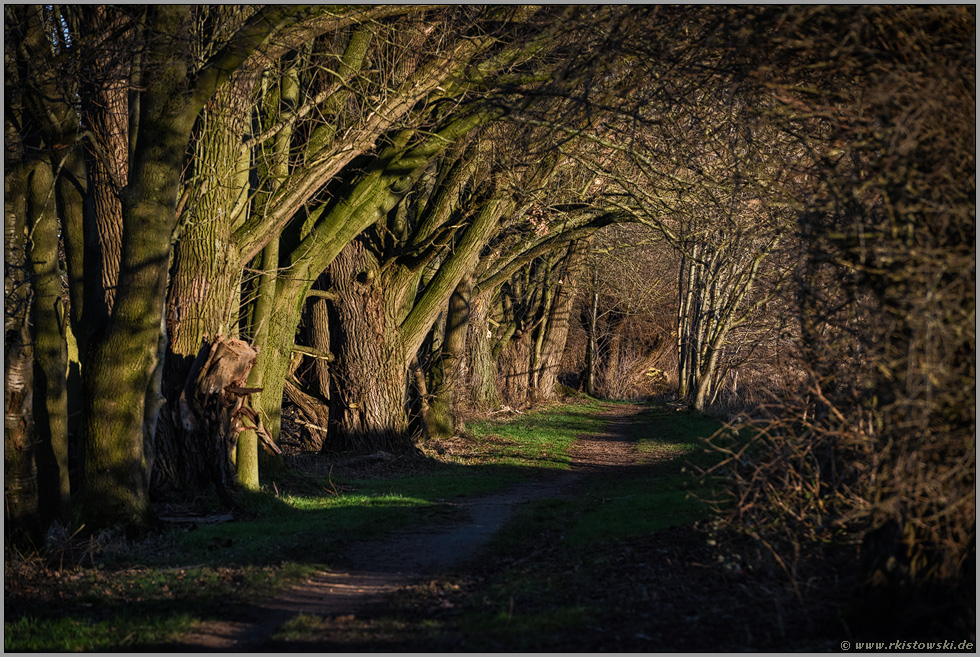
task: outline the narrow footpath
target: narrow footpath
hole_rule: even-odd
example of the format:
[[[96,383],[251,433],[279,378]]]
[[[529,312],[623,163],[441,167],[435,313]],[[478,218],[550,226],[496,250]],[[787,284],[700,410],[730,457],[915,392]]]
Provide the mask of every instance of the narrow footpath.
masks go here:
[[[642,406],[620,405],[607,412],[611,420],[606,433],[580,437],[572,447],[572,464],[569,470],[517,485],[495,494],[459,500],[453,504],[468,511],[468,518],[448,527],[444,524],[397,533],[380,540],[352,545],[343,567],[318,574],[268,600],[259,602],[237,621],[203,621],[176,644],[168,647],[178,651],[250,651],[259,646],[284,623],[301,613],[322,617],[358,615],[383,606],[391,593],[415,581],[461,565],[474,558],[513,515],[518,505],[535,500],[560,498],[569,495],[581,478],[634,464],[636,460],[636,447],[625,431]]]

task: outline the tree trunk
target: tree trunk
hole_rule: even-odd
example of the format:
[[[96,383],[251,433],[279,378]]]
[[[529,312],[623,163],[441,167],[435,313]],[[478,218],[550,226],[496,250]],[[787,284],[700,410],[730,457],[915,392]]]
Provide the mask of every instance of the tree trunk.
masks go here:
[[[33,349],[30,330],[31,289],[29,283],[25,239],[27,232],[26,220],[27,174],[23,166],[16,166],[5,172],[5,277],[4,282],[5,330],[4,334],[5,372],[4,475],[5,535],[19,543],[38,544],[41,531],[38,514],[37,480],[34,455],[33,408]]]
[[[459,284],[450,298],[443,339],[441,353],[437,355],[438,360],[439,376],[431,391],[428,412],[426,419],[426,430],[429,438],[450,438],[455,432],[454,420],[455,394],[460,384],[466,353],[466,343],[469,324],[470,306],[470,295],[472,288],[472,279],[468,275]]]
[[[335,360],[330,411],[330,437],[324,448],[331,451],[348,451],[371,452],[379,451],[404,452],[414,448],[408,432],[408,420],[405,407],[406,397],[407,359],[397,328],[395,311],[385,293],[385,284],[376,260],[367,250],[361,241],[357,240],[348,245],[330,266],[330,280],[337,294],[335,305],[337,324],[331,332]]]
[[[188,449],[193,451],[194,457],[202,465],[198,474],[206,475],[225,501],[234,506],[228,492],[236,477],[235,461],[239,434],[242,430],[241,417],[247,410],[243,408],[251,391],[244,386],[256,359],[256,349],[242,340],[220,338],[207,349],[202,349],[192,366],[178,403],[181,428],[191,438],[187,443]],[[197,481],[200,486],[205,481]]]
[[[45,519],[58,518],[63,522],[67,521],[71,501],[68,462],[67,382],[66,307],[62,298],[62,279],[59,258],[59,225],[55,210],[54,176],[48,161],[37,161],[30,176],[28,202],[28,218],[31,234],[29,260],[31,264],[34,293],[32,337],[34,341],[34,422],[37,446],[38,476],[41,512]]]
[[[34,358],[33,383],[33,421],[40,510],[44,523],[56,517],[67,520],[70,503],[68,460],[67,365],[67,335],[68,309],[62,298],[62,275],[59,244],[62,233],[57,211],[59,170],[66,164],[71,168],[79,162],[76,149],[78,121],[74,106],[66,99],[65,85],[52,61],[50,36],[45,26],[44,10],[39,6],[30,6],[6,17],[18,23],[22,31],[16,41],[17,57],[11,48],[6,52],[8,65],[8,91],[19,88],[8,110],[14,115],[7,121],[8,161],[15,151],[19,166],[14,169],[18,192],[26,194],[26,203],[17,202],[28,231],[15,243],[26,244],[27,263],[34,294],[30,319]]]
[[[469,323],[467,333],[467,385],[469,401],[480,409],[497,409],[501,404],[500,392],[497,386],[496,361],[493,354],[492,331],[490,327],[489,308],[492,294],[471,297]]]
[[[502,379],[501,392],[504,402],[515,408],[523,408],[528,404],[530,397],[530,377],[529,366],[533,342],[533,333],[518,329],[510,340],[504,345],[498,360],[498,367]]]
[[[562,274],[557,284],[558,288],[547,319],[541,329],[544,336],[537,365],[537,385],[534,393],[538,399],[551,400],[557,398],[556,385],[558,372],[567,338],[572,308],[578,288],[577,281],[585,255],[585,243],[574,242],[569,245],[563,264],[557,269]]]
[[[599,296],[597,284],[597,280],[593,277],[593,285],[588,308],[585,314],[585,326],[587,339],[585,356],[586,364],[585,381],[584,385],[586,394],[593,397],[598,395],[597,379],[598,361],[598,304]]]
[[[131,77],[130,62],[124,57],[93,57],[84,76],[92,82],[82,86],[85,98],[83,122],[89,126],[92,137],[86,150],[89,189],[91,202],[87,219],[85,262],[88,275],[85,300],[86,322],[95,329],[107,321],[114,301],[120,265],[123,226],[121,192],[128,180],[129,158],[129,89],[135,85]],[[114,33],[117,38],[132,39],[132,30],[124,32],[126,20],[119,12],[104,6],[94,6],[80,14],[80,20],[85,23],[85,30],[102,41]],[[101,42],[97,47],[105,52],[116,47]],[[80,342],[84,345],[89,336],[83,335]]]
[[[310,346],[317,351],[323,353],[330,353],[330,333],[329,304],[326,298],[314,296],[309,299],[309,326]],[[330,390],[330,362],[323,358],[315,358],[313,364],[313,375],[310,382],[312,388],[321,398],[329,400]],[[322,291],[326,289],[326,276],[322,275],[318,279],[317,289]]]
[[[252,313],[251,334],[257,353],[256,365],[251,369],[247,383],[248,387],[263,390],[268,382],[273,380],[265,378],[267,362],[274,354],[274,346],[270,345],[269,336],[274,323],[273,309],[275,305],[277,289],[277,270],[279,258],[279,238],[274,238],[264,248],[261,258],[261,272],[258,279]],[[259,438],[256,428],[248,428],[240,435],[237,450],[237,474],[239,483],[248,489],[257,490],[260,484],[259,475]],[[262,403],[265,399],[277,396],[281,406],[282,390],[273,385],[271,391],[266,395],[259,394],[259,411],[264,425],[271,428],[273,442],[278,443],[279,423],[278,412],[274,423],[265,415]]]
[[[251,84],[226,84],[205,108],[199,123],[200,136],[195,145],[190,187],[183,192],[187,197],[180,220],[182,226],[180,238],[175,244],[172,271],[167,300],[167,329],[169,340],[164,385],[169,408],[173,407],[201,344],[214,342],[219,336],[237,336],[237,295],[243,268],[238,249],[231,236],[236,223],[242,219],[247,209],[248,173],[247,151],[242,146],[242,135],[246,133],[249,117]]]
[[[322,449],[327,437],[329,422],[329,407],[320,399],[301,388],[293,382],[287,379],[285,383],[285,395],[297,408],[302,416],[302,436],[301,440],[305,449],[312,452],[318,452]]]
[[[160,6],[153,9],[157,30],[147,49],[148,66],[141,99],[140,128],[128,182],[122,197],[124,227],[119,280],[112,314],[107,325],[89,344],[84,371],[83,421],[85,432],[85,521],[90,529],[119,523],[132,527],[146,524],[150,514],[144,435],[145,410],[151,381],[158,374],[160,338],[164,329],[164,309],[179,176],[197,108],[187,102],[188,74],[184,54],[173,50],[173,39],[187,27],[190,9],[186,6]]]
[[[548,323],[550,319],[556,292],[556,285],[553,279],[555,273],[549,261],[541,283],[542,289],[540,307],[534,333],[534,340],[528,364],[530,388],[529,393],[531,400],[538,399],[538,390],[541,368],[541,364],[546,336],[550,328]]]
[[[700,278],[698,274],[700,267],[696,259],[701,255],[696,244],[693,256],[682,255],[679,271],[678,292],[679,297],[677,320],[678,374],[678,397],[685,400],[694,390],[695,353],[697,349],[695,332],[696,296],[696,287]]]
[[[264,322],[268,328],[263,343],[257,343],[260,349],[256,370],[261,368],[261,383],[262,391],[259,395],[259,411],[273,441],[278,444],[281,427],[281,410],[286,380],[290,372],[291,358],[297,330],[305,303],[306,294],[310,286],[304,267],[292,269],[289,277],[277,277],[264,268],[263,280],[269,275],[270,293],[262,292],[259,298],[269,300],[272,305],[264,319],[258,319],[261,312],[257,304],[255,322]]]

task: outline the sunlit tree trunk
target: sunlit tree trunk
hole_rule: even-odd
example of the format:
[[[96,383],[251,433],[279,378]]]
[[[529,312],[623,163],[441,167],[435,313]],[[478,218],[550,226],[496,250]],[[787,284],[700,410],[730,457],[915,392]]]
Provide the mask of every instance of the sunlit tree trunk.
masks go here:
[[[122,202],[124,227],[119,278],[112,314],[107,325],[91,339],[85,358],[83,416],[85,435],[85,519],[91,528],[119,523],[135,527],[146,523],[150,514],[146,459],[143,445],[146,398],[152,377],[159,376],[160,352],[168,269],[181,163],[197,110],[180,99],[187,97],[188,71],[182,53],[174,52],[172,39],[186,28],[189,18],[189,7],[168,6],[155,9],[156,34],[148,48],[147,74],[143,79],[140,130]]]
[[[261,388],[265,385],[264,366],[268,353],[263,354],[263,346],[267,351],[269,343],[269,335],[276,291],[277,270],[279,255],[279,239],[273,239],[266,246],[261,255],[261,270],[255,290],[255,299],[252,314],[252,343],[260,346],[255,366],[251,369],[247,383],[249,388]],[[238,440],[236,458],[237,480],[243,487],[255,490],[259,488],[259,440],[255,428],[246,428],[240,435]]]
[[[500,393],[497,386],[496,363],[493,353],[492,331],[490,321],[490,310],[492,295],[487,294],[479,296],[471,296],[470,302],[469,323],[467,331],[467,379],[466,386],[469,402],[481,409],[494,409],[499,407],[501,403]]]
[[[466,354],[466,343],[469,324],[470,302],[472,280],[468,275],[460,283],[450,298],[438,360],[434,382],[429,392],[428,411],[425,420],[426,430],[429,438],[449,438],[455,433],[454,414],[456,391],[460,387],[464,362]]]
[[[331,426],[330,449],[338,451],[374,451],[380,449],[402,453],[412,447],[405,407],[407,364],[405,350],[399,335],[395,310],[383,290],[388,281],[383,278],[377,262],[360,241],[354,241],[336,258],[330,267],[330,281],[338,296],[334,301],[338,322],[332,334],[333,349],[336,359],[334,366],[334,388],[331,393],[330,422]]]
[[[557,287],[546,322],[541,328],[543,338],[538,358],[536,363],[537,377],[534,393],[537,399],[550,400],[557,397],[556,386],[560,363],[565,349],[573,303],[578,290],[578,279],[585,255],[585,242],[574,242],[569,246],[558,271],[561,277],[554,283]]]
[[[505,286],[501,295],[502,323],[507,327],[494,349],[499,374],[501,378],[500,389],[502,398],[508,405],[522,409],[528,402],[530,386],[530,361],[534,334],[532,328],[533,317],[532,310],[537,304],[536,293],[540,292],[539,288],[531,284],[530,266],[516,275],[512,280],[510,286]]]

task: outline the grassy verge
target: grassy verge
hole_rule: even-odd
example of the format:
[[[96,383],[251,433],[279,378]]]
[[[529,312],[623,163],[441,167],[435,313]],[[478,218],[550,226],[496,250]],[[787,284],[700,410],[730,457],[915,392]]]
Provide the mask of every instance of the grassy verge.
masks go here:
[[[610,643],[608,633],[623,624],[636,623],[636,606],[652,595],[656,575],[639,555],[663,548],[684,554],[684,543],[694,540],[686,530],[708,512],[697,496],[698,481],[692,470],[710,464],[714,456],[705,450],[703,440],[721,426],[718,422],[652,405],[644,408],[624,431],[635,440],[641,456],[639,465],[583,479],[573,497],[527,503],[496,538],[476,570],[443,577],[406,590],[394,602],[395,610],[380,617],[364,619],[308,619],[281,630],[269,649],[343,648],[348,650],[531,651],[658,649],[640,638],[631,643]],[[527,428],[548,430],[549,417],[530,422],[524,419],[493,431],[522,441]],[[702,539],[689,553],[696,554],[706,548]],[[532,430],[529,435],[540,445],[541,435]],[[679,533],[671,538],[663,538],[670,531]]]
[[[649,597],[650,586],[636,552],[665,541],[656,534],[672,528],[687,528],[708,515],[701,498],[709,492],[694,475],[695,469],[709,465],[718,457],[706,450],[703,440],[720,428],[720,423],[700,416],[681,414],[660,406],[647,406],[625,430],[635,440],[641,458],[639,466],[586,479],[573,499],[543,500],[526,507],[495,540],[494,547],[502,571],[481,581],[458,600],[459,612],[444,623],[440,634],[429,631],[427,641],[469,650],[583,650],[583,633],[595,641],[594,649],[604,649],[603,628],[615,627],[626,619],[634,623],[638,601]],[[656,649],[641,638],[628,645],[630,649]]]
[[[5,651],[96,651],[149,646],[173,640],[200,619],[234,619],[254,597],[268,595],[316,570],[326,569],[352,541],[381,538],[387,533],[410,526],[443,521],[459,512],[446,503],[457,497],[492,492],[545,470],[569,467],[568,449],[578,434],[602,429],[604,421],[596,416],[599,406],[593,401],[524,414],[511,421],[486,421],[472,425],[464,436],[440,446],[442,453],[431,451],[428,459],[338,475],[325,465],[292,472],[269,482],[260,493],[242,494],[241,502],[255,517],[230,523],[174,528],[134,544],[108,532],[86,539],[53,540],[44,554],[25,557],[8,553],[5,563]]]

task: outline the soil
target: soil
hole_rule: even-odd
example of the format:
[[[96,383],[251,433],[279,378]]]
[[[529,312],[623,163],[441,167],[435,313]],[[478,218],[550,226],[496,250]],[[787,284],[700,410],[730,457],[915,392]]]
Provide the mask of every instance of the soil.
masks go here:
[[[364,614],[385,605],[392,593],[445,571],[463,566],[479,552],[511,517],[517,506],[535,500],[569,496],[581,478],[633,465],[638,461],[634,442],[625,435],[625,429],[641,406],[619,405],[606,412],[612,418],[607,433],[579,437],[571,450],[572,464],[568,471],[546,475],[494,494],[468,499],[454,503],[468,512],[468,518],[448,526],[444,524],[401,532],[378,541],[365,542],[350,546],[347,562],[335,570],[320,573],[247,611],[239,621],[210,621],[201,623],[172,648],[176,650],[211,651],[247,651],[260,645],[282,624],[299,614],[343,618]]]

